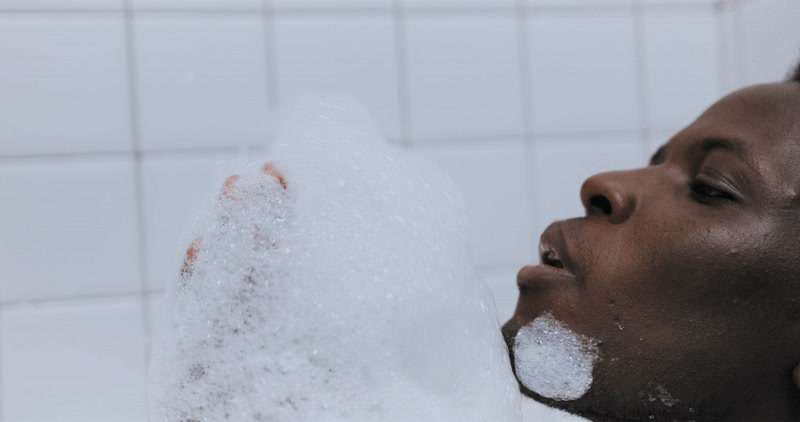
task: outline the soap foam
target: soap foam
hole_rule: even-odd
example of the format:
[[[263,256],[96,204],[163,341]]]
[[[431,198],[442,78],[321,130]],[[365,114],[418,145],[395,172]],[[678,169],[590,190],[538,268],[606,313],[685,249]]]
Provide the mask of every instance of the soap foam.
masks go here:
[[[367,113],[351,103],[338,100],[299,109],[266,159],[240,172],[235,200],[211,198],[193,233],[202,238],[190,273],[175,279],[165,290],[164,321],[152,349],[149,396],[150,411],[154,421],[187,422],[214,421],[521,421],[518,386],[512,374],[492,297],[472,267],[466,239],[466,219],[460,195],[451,181],[439,170],[409,152],[388,144],[367,123]],[[288,190],[260,170],[260,164],[269,161],[284,175]]]
[[[541,396],[561,401],[574,400],[583,396],[589,389],[593,381],[592,370],[598,358],[597,341],[585,336],[574,333],[562,323],[554,318],[549,312],[538,317],[517,332],[513,347],[516,376],[525,387]]]

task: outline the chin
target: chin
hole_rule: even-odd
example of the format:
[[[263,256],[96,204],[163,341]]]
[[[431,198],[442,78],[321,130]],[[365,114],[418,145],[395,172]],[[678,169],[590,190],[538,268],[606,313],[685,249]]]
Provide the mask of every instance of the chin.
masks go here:
[[[582,417],[594,422],[615,422],[638,421],[647,421],[649,414],[640,412],[636,412],[629,408],[627,412],[623,409],[613,412],[609,409],[599,410],[594,406],[596,404],[589,394],[576,400],[564,401],[555,400],[539,395],[520,384],[520,391],[525,396],[549,407]],[[665,420],[665,418],[657,416],[654,420]],[[640,416],[631,416],[638,413]],[[609,402],[605,402],[606,406]]]
[[[619,403],[610,394],[604,394],[603,389],[594,387],[582,397],[575,400],[565,401],[554,400],[540,395],[528,389],[520,383],[520,391],[525,396],[549,407],[582,417],[594,422],[606,422],[663,421],[692,421],[696,420],[713,421],[718,419],[705,418],[697,414],[682,414],[678,409],[650,408],[646,406],[640,406],[641,401],[635,400],[628,405]],[[609,406],[616,403],[613,407]]]

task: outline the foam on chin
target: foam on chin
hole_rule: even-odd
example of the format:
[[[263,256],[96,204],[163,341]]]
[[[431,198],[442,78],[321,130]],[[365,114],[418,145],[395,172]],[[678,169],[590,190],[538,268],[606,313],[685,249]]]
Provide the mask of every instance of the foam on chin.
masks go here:
[[[515,371],[518,380],[528,389],[544,397],[561,401],[575,400],[583,396],[590,388],[593,380],[592,373],[594,365],[598,359],[597,341],[593,339],[573,332],[548,312],[538,317],[517,332],[513,346]]]

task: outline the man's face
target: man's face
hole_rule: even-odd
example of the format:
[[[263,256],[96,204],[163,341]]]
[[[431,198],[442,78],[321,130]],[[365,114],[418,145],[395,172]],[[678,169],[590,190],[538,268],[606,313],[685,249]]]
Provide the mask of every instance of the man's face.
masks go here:
[[[524,267],[518,275],[520,294],[515,314],[502,328],[514,362],[516,332],[547,312],[573,332],[596,340],[599,359],[594,367],[591,388],[575,400],[552,400],[521,384],[522,392],[538,400],[600,421],[610,417],[697,420],[719,418],[768,392],[765,387],[791,382],[790,373],[800,358],[798,277],[800,265],[800,85],[783,83],[746,88],[721,99],[660,149],[646,168],[595,175],[584,183],[580,195],[588,215],[552,224],[542,235],[542,266]]]

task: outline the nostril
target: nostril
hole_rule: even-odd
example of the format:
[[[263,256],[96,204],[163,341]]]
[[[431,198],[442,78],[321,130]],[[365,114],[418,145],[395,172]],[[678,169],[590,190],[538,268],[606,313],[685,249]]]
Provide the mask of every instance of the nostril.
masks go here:
[[[542,256],[542,263],[545,265],[552,266],[558,268],[563,268],[563,264],[560,259],[558,259],[556,254],[552,251],[546,251]]]
[[[590,207],[600,210],[603,214],[607,215],[611,215],[612,211],[612,207],[611,203],[609,199],[602,195],[592,195],[589,200]]]

